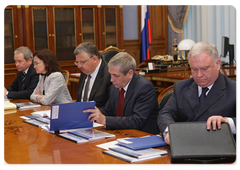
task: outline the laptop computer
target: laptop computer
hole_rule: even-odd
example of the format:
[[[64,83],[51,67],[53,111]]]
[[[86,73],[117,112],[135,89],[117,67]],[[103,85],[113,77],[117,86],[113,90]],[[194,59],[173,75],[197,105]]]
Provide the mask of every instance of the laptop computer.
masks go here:
[[[232,134],[228,123],[223,123],[220,130],[213,131],[212,129],[208,131],[206,128],[206,122],[180,122],[178,123],[172,123],[168,125],[169,130],[170,140],[170,148],[169,153],[172,163],[215,163],[230,162],[234,162],[236,158],[236,148],[235,141]]]

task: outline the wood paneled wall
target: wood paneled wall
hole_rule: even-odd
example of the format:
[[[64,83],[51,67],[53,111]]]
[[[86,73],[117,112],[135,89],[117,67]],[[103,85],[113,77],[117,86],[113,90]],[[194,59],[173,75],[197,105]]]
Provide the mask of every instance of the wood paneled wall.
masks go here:
[[[152,37],[152,42],[150,45],[150,56],[152,57],[156,55],[166,55],[168,52],[168,28],[167,23],[168,25],[167,18],[167,6],[149,6],[150,14],[151,27]],[[136,40],[125,40],[124,43],[124,49],[131,55],[135,58],[137,65],[140,64],[141,46],[141,6],[138,6],[138,32],[139,38]],[[5,64],[4,69],[4,86],[6,87],[10,85],[16,77],[17,75],[17,70],[15,66],[15,64]],[[59,62],[62,69],[63,70],[69,70],[70,73],[75,73],[80,72],[78,68],[74,65],[74,60],[69,60],[71,61],[61,61]]]
[[[150,16],[151,28],[152,38],[152,42],[150,45],[150,56],[152,57],[156,55],[164,55],[168,54],[168,31],[167,10],[167,6],[162,6],[158,5],[160,6],[149,6]],[[138,25],[139,31],[138,35],[139,39],[137,40],[125,40],[124,43],[124,49],[131,55],[135,58],[137,65],[140,64],[141,46],[141,6],[138,6]]]

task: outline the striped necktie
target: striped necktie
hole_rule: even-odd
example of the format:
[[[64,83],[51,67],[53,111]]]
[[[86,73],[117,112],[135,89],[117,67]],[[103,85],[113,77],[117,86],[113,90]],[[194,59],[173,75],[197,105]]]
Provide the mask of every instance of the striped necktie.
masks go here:
[[[88,75],[87,78],[87,82],[86,82],[84,91],[83,102],[86,102],[87,100],[89,88],[90,78],[91,80],[91,75]]]
[[[22,80],[22,90],[24,86],[24,83],[23,83],[25,79],[27,74],[24,72],[23,71]]]

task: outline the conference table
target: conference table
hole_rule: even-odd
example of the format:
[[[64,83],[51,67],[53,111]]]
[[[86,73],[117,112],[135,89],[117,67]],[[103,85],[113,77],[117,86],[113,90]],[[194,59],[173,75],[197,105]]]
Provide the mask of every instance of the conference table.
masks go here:
[[[117,130],[106,130],[103,126],[97,127],[93,127],[99,130],[110,133],[117,136],[113,138],[102,139],[78,144],[69,140],[63,138],[51,133],[45,131],[38,127],[31,125],[27,123],[23,122],[24,120],[21,116],[31,115],[32,112],[37,111],[46,110],[50,110],[50,106],[41,106],[41,107],[29,109],[21,110],[17,109],[9,110],[4,110],[4,156],[6,163],[13,164],[129,164],[129,163],[120,159],[101,153],[105,149],[95,146],[104,143],[114,141],[119,138],[134,137],[140,137],[145,136],[150,134],[137,130],[133,129]],[[168,154],[167,154],[160,157],[135,163],[133,164],[171,164],[170,158]],[[10,100],[11,103],[29,102],[29,100]],[[156,148],[168,151],[169,146],[162,147]]]

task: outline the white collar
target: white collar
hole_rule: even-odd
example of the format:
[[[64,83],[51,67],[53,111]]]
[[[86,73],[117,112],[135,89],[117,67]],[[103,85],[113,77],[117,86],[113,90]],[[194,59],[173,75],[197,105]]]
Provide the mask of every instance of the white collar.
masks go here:
[[[200,96],[202,92],[202,87],[198,86],[198,95]],[[212,85],[208,86],[208,90],[209,89],[206,93],[207,96],[208,94],[209,93],[211,89],[214,84],[214,82]]]
[[[102,62],[101,58],[100,61],[98,65],[94,71],[90,74],[91,76],[91,78],[95,79],[97,75],[100,68],[100,66]]]

